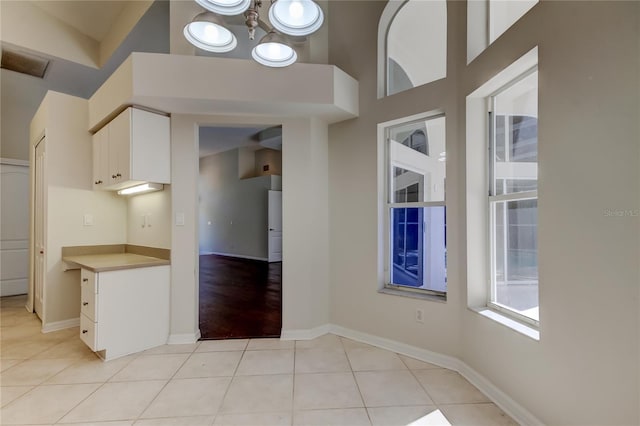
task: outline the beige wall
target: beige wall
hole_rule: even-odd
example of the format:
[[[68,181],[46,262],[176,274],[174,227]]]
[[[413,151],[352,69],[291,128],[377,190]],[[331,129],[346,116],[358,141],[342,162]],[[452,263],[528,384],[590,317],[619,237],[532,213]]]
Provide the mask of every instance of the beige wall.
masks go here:
[[[173,114],[171,118],[172,144],[172,213],[174,218],[178,215],[184,215],[184,225],[172,225],[172,295],[171,342],[188,341],[198,334],[198,200],[198,126],[222,125],[270,125],[281,122],[283,126],[283,311],[283,333],[294,333],[299,330],[307,330],[326,325],[329,319],[328,256],[327,149],[327,125],[316,119],[296,119],[276,117],[226,116],[201,116]]]
[[[44,80],[2,69],[0,73],[0,105],[2,122],[0,124],[0,157],[24,160],[29,160],[29,130],[30,122],[47,91],[47,86]]]
[[[239,150],[235,149],[199,159],[199,254],[223,254],[264,260],[268,260],[268,192],[272,187],[272,178],[268,175],[243,179],[238,178]]]
[[[275,175],[282,175],[282,155],[281,151],[266,148],[255,151],[255,172],[256,176]],[[268,166],[268,170],[264,171],[264,166]]]
[[[453,356],[460,356],[460,307],[463,302],[464,289],[461,284],[463,264],[460,227],[448,226],[448,303],[443,303],[379,294],[378,243],[378,166],[377,123],[441,108],[446,114],[447,158],[447,205],[448,221],[454,222],[462,217],[459,204],[453,202],[463,195],[460,185],[462,177],[457,161],[460,151],[450,144],[458,137],[458,112],[455,97],[446,95],[456,90],[455,67],[452,43],[449,47],[449,78],[377,101],[376,40],[378,20],[386,3],[374,1],[366,3],[348,1],[330,3],[331,61],[360,82],[360,118],[330,126],[329,144],[330,253],[332,294],[331,305],[331,323]],[[415,309],[419,307],[424,309],[425,325],[414,322]],[[354,16],[365,13],[366,17],[358,18],[363,25],[356,30],[348,23]],[[451,13],[451,4],[448,26],[451,41],[456,15]],[[354,306],[358,306],[358,315],[354,315]]]
[[[170,249],[171,245],[171,185],[164,185],[164,189],[160,191],[137,195],[128,197],[127,204],[127,244]],[[144,216],[148,216],[145,223]]]
[[[466,3],[448,2],[448,79],[376,101],[376,27],[385,2],[340,1],[330,3],[330,61],[360,81],[360,118],[330,126],[329,160],[331,323],[459,358],[547,424],[638,424],[639,391],[639,224],[638,217],[610,217],[606,210],[638,211],[640,187],[638,139],[639,94],[638,25],[639,2],[541,2],[466,67]],[[539,45],[540,99],[539,151],[540,165],[539,197],[540,291],[541,340],[537,342],[466,309],[467,280],[478,280],[466,276],[465,185],[465,96],[535,46]],[[448,299],[446,304],[379,294],[379,249],[377,209],[377,123],[436,109],[444,109],[447,120]],[[412,317],[417,306],[425,310],[425,324],[417,324]]]

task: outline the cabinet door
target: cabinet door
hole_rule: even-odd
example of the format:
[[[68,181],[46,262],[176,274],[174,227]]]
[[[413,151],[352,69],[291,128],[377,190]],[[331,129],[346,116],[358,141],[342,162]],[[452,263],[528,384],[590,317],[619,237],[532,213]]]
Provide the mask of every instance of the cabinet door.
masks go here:
[[[111,185],[115,185],[130,180],[130,154],[131,132],[131,107],[120,114],[109,123],[109,148],[108,152],[109,162],[109,176]]]
[[[105,126],[93,136],[92,142],[93,156],[93,180],[92,184],[94,190],[106,189],[104,188],[109,185],[110,181],[108,159],[108,126]]]
[[[80,314],[80,338],[91,350],[96,351],[102,350],[104,348],[100,348],[98,338],[98,330],[97,323],[94,322],[84,314]]]
[[[170,183],[170,121],[169,117],[133,108],[131,126],[131,180],[161,183]]]

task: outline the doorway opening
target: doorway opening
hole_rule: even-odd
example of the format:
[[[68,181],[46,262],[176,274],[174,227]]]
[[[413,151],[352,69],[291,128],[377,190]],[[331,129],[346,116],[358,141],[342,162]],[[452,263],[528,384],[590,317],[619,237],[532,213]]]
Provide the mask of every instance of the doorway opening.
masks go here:
[[[239,126],[228,127],[200,126],[199,133],[199,324],[202,339],[254,338],[259,337],[279,337],[282,326],[282,127],[274,125],[257,127]]]

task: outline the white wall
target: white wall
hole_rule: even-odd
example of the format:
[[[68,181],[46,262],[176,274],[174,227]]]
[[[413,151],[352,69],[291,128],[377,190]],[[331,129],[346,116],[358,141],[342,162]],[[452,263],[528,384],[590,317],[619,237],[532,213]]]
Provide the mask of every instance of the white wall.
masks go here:
[[[271,176],[256,177],[247,179],[238,179],[238,148],[218,154],[200,158],[199,195],[199,254],[217,253],[263,260],[268,260],[267,232],[268,224],[268,191],[271,187]]]
[[[330,61],[360,81],[360,118],[330,126],[329,163],[331,298],[331,323],[459,358],[547,424],[638,424],[639,378],[639,222],[636,216],[607,216],[607,211],[639,211],[639,99],[638,22],[640,4],[636,2],[541,2],[467,66],[465,45],[466,3],[448,2],[448,78],[376,102],[376,26],[385,4],[381,2],[342,1],[330,3]],[[466,234],[465,225],[465,96],[535,46],[539,44],[540,108],[539,147],[540,341],[532,340],[466,308],[467,279],[466,272]],[[448,296],[446,304],[378,294],[379,260],[379,222],[377,218],[376,123],[441,108],[447,116],[447,188]],[[425,324],[416,324],[412,317],[416,308],[424,308]],[[350,24],[355,18],[360,23],[356,29]]]
[[[46,272],[44,292],[44,309],[43,328],[53,323],[78,317],[80,308],[79,271],[62,272],[61,248],[65,246],[123,243],[126,239],[126,201],[110,192],[93,191],[91,183],[92,154],[91,149],[91,136],[87,130],[88,116],[88,106],[86,100],[55,92],[48,92],[31,124],[30,137],[33,145],[37,142],[43,131],[46,131],[46,197],[48,201],[46,209]],[[93,216],[93,226],[83,226],[83,217],[86,213]]]
[[[127,244],[169,249],[171,248],[171,185],[164,185],[164,190],[127,197]]]

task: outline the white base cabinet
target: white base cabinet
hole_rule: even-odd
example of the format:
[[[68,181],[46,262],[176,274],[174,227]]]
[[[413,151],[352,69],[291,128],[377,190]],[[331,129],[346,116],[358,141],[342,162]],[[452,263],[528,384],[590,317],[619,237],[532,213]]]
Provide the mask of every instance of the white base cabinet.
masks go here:
[[[106,361],[161,345],[167,343],[169,332],[169,294],[170,266],[155,266],[140,268],[115,270],[95,273],[86,269],[81,269],[81,300],[80,339]]]

